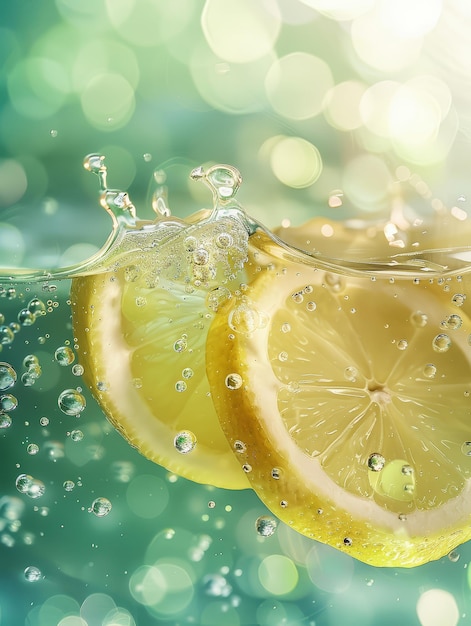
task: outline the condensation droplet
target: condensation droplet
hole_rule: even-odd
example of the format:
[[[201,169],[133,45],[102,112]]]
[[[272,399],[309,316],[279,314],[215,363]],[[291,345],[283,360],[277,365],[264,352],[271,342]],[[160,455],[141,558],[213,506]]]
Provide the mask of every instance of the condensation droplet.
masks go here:
[[[197,443],[197,439],[194,433],[188,430],[183,430],[176,435],[174,439],[174,446],[177,451],[182,454],[186,454],[191,452],[194,450]]]
[[[255,523],[255,527],[257,532],[259,536],[267,537],[271,536],[275,533],[277,526],[277,521],[272,517],[265,515],[258,517]]]
[[[438,333],[440,334],[436,335],[432,342],[432,346],[435,351],[440,353],[448,351],[451,346],[451,341],[448,335],[443,333]]]

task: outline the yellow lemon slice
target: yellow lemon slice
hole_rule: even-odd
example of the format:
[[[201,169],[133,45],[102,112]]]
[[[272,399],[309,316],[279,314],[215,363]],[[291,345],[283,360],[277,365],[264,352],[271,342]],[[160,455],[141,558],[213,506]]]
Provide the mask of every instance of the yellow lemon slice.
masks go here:
[[[220,303],[231,295],[230,282],[241,271],[246,253],[246,231],[234,220],[224,218],[217,221],[178,228],[170,222],[154,233],[151,225],[127,235],[114,266],[102,273],[73,278],[71,294],[74,332],[84,379],[109,420],[133,446],[149,459],[180,475],[195,481],[225,488],[238,489],[250,487],[247,479],[233,455],[221,428],[211,400],[205,369],[205,343],[210,322]]]
[[[412,567],[436,559],[471,537],[471,322],[464,308],[471,283],[470,276],[448,275],[442,276],[404,265],[394,278],[391,268],[336,271],[334,266],[299,262],[262,232],[251,236],[247,272],[254,278],[238,298],[230,299],[215,317],[208,336],[207,371],[214,402],[229,443],[259,497],[279,518],[308,537],[327,543],[371,565]],[[258,320],[257,324],[240,324],[243,319]]]

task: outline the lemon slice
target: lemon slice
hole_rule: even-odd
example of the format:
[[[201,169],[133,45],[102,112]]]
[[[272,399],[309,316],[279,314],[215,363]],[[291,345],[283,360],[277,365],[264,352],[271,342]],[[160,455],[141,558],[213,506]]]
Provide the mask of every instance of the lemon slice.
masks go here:
[[[233,298],[217,313],[208,336],[207,371],[214,402],[230,445],[259,497],[281,519],[306,536],[334,546],[367,563],[379,566],[415,566],[436,559],[471,537],[471,349],[469,342],[471,323],[464,306],[471,281],[467,275],[436,276],[411,269],[394,278],[390,268],[370,272],[349,270],[342,273],[321,264],[301,263],[262,232],[251,236],[247,269],[253,280],[239,298]],[[259,321],[251,326],[240,324],[240,318]]]
[[[241,271],[246,254],[246,231],[235,219],[223,218],[216,222],[188,225],[174,232],[166,223],[161,230],[170,240],[162,242],[150,226],[130,233],[122,246],[122,254],[113,267],[102,273],[75,278],[72,282],[71,298],[74,330],[80,362],[84,369],[83,377],[107,417],[126,439],[146,457],[173,472],[197,482],[233,489],[248,488],[249,484],[225,438],[212,403],[205,371],[205,347],[207,331],[215,311],[222,301],[231,295],[231,280]]]

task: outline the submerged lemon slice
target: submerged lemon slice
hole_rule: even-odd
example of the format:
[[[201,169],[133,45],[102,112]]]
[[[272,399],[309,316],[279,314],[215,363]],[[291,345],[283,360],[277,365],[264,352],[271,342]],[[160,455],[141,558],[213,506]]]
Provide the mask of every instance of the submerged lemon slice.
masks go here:
[[[258,495],[278,517],[303,534],[340,549],[371,565],[413,567],[440,557],[471,537],[471,348],[468,341],[471,324],[464,305],[471,281],[467,276],[438,277],[410,269],[393,278],[391,270],[339,273],[327,266],[298,263],[262,232],[251,236],[247,272],[254,278],[237,299],[232,297],[216,315],[208,335],[207,368],[213,399],[230,445]],[[259,320],[255,325],[240,324],[241,319]]]
[[[107,417],[126,439],[146,457],[177,474],[198,482],[232,489],[249,488],[248,480],[233,455],[221,428],[211,400],[205,369],[205,343],[210,322],[221,301],[231,296],[230,282],[241,271],[246,254],[246,230],[228,217],[214,223],[187,225],[175,234],[165,223],[162,233],[170,233],[167,241],[161,241],[155,233],[142,230],[130,235],[129,241],[138,240],[133,248],[125,239],[124,252],[113,267],[102,273],[75,278],[72,282],[71,298],[74,332],[77,341],[79,360],[84,369],[83,377]]]

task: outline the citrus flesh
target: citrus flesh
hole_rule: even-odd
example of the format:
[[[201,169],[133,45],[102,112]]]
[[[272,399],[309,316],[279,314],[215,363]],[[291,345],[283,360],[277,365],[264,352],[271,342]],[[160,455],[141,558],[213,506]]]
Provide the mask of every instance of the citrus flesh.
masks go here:
[[[469,304],[471,280],[467,275],[440,276],[411,267],[395,275],[389,267],[369,272],[337,269],[294,256],[261,231],[251,236],[246,271],[251,280],[238,297],[231,298],[217,312],[207,338],[207,373],[214,403],[229,443],[258,496],[277,516],[302,534],[340,549],[371,565],[411,567],[439,558],[471,537],[471,360]]]
[[[211,400],[205,369],[205,347],[207,331],[218,304],[230,295],[230,281],[241,272],[246,253],[246,231],[233,220],[224,218],[216,223],[188,226],[162,242],[152,234],[138,233],[145,243],[128,247],[114,266],[101,273],[74,278],[71,291],[72,316],[79,360],[84,369],[83,378],[107,417],[123,436],[146,457],[177,474],[198,482],[230,489],[249,488],[248,480],[233,455],[221,428]]]

